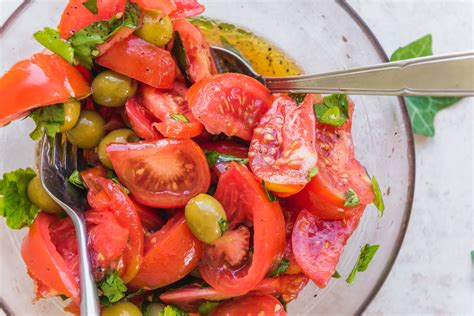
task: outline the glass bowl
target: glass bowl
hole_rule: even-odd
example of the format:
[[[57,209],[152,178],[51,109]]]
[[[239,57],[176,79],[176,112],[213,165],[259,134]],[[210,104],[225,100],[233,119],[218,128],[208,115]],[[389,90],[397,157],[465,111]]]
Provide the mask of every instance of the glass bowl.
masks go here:
[[[353,133],[356,155],[366,167],[370,175],[376,176],[383,192],[386,209],[383,217],[378,220],[375,206],[369,206],[355,233],[350,239],[337,268],[343,278],[331,280],[327,288],[319,289],[310,282],[295,302],[288,304],[288,315],[336,315],[357,314],[363,312],[384,282],[394,262],[404,237],[410,214],[414,189],[415,168],[413,139],[406,109],[402,98],[373,96],[353,96],[356,106],[353,127]],[[202,0],[207,9],[204,15],[242,26],[267,39],[282,49],[302,67],[306,73],[321,72],[374,64],[387,61],[387,57],[374,36],[361,19],[344,1],[284,0]],[[0,278],[2,282],[0,293],[2,307],[18,315],[63,315],[61,299],[42,300],[32,305],[33,284],[28,276],[20,255],[20,244],[27,230],[15,231],[7,229],[4,220],[0,220],[1,248]],[[0,31],[1,48],[1,73],[5,72],[13,63],[43,49],[31,36],[33,32],[47,26],[55,26],[65,5],[64,1],[27,1],[7,22]],[[15,169],[34,165],[35,144],[27,135],[34,128],[30,119],[18,121],[0,129],[0,173]],[[380,248],[366,272],[358,273],[354,284],[347,284],[345,280],[356,260],[361,246],[366,243],[379,244]]]

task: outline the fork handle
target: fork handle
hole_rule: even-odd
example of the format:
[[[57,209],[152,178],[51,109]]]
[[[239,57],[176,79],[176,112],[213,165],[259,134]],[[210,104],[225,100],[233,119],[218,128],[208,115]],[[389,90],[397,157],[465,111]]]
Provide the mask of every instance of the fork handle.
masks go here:
[[[367,67],[355,68],[321,74],[274,78],[262,78],[266,86],[273,92],[328,93],[326,94],[339,93],[357,95],[397,95],[440,96],[474,96],[474,51],[456,53],[404,60],[376,65]]]

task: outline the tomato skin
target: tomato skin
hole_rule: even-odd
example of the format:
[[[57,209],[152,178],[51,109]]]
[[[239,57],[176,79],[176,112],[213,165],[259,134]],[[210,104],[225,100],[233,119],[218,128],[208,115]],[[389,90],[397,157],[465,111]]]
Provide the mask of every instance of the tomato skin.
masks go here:
[[[301,211],[295,223],[292,235],[292,245],[294,254],[297,262],[305,274],[313,280],[319,287],[324,288],[328,283],[334,273],[341,254],[347,241],[357,227],[360,219],[366,206],[359,206],[352,216],[348,217],[344,220],[323,220],[318,218],[311,213],[305,210]]]
[[[176,77],[176,65],[170,53],[169,52],[143,40],[133,35],[122,41],[118,42],[95,60],[100,65],[154,87],[167,89],[171,88]]]
[[[135,288],[153,289],[165,286],[180,279],[189,273],[196,267],[201,256],[202,248],[202,243],[194,237],[186,224],[183,211],[178,211],[165,225],[162,229],[153,234],[147,236],[145,240],[145,254],[143,262],[137,275],[130,285]]]
[[[158,211],[151,208],[147,206],[139,204],[131,199],[136,209],[143,227],[145,231],[145,233],[149,233],[154,232],[160,229],[164,225],[164,221],[158,212]]]
[[[99,45],[96,47],[99,52],[99,56],[103,55],[104,54],[111,48],[116,44],[124,40],[130,36],[135,30],[135,29],[124,26],[124,27],[119,28],[117,32],[110,38],[104,43]]]
[[[141,105],[136,97],[133,97],[128,99],[125,105],[125,112],[127,117],[134,132],[141,138],[147,140],[151,140],[160,139],[164,137],[153,127],[153,123],[157,120],[153,116],[145,107]]]
[[[163,15],[168,15],[172,12],[176,10],[177,8],[175,1],[171,0],[134,0],[132,1],[138,4],[139,4],[140,8],[146,10],[157,10],[161,11]]]
[[[92,13],[82,4],[84,0],[70,0],[67,5],[61,16],[60,23],[58,27],[60,34],[62,38],[68,38],[76,32],[96,21],[107,20],[124,11],[125,9],[126,0],[98,0],[97,5],[98,11],[96,15]]]
[[[282,304],[274,297],[268,294],[254,293],[241,298],[226,302],[217,306],[217,308],[212,311],[211,316],[239,316],[243,315],[250,316],[271,315],[276,316],[285,316],[286,313]]]
[[[222,132],[229,136],[236,136],[246,140],[251,140],[254,129],[258,124],[261,118],[271,106],[273,97],[266,87],[255,79],[241,74],[231,73],[226,73],[213,76],[194,85],[188,90],[186,97],[189,103],[194,116],[198,120],[203,124],[207,131],[213,134],[218,134]]]
[[[254,132],[249,151],[249,165],[256,177],[264,181],[268,189],[286,196],[301,191],[309,181],[309,174],[316,166],[318,156],[315,147],[315,127],[316,121],[313,108],[313,96],[309,93],[299,107],[294,100],[286,96],[277,98],[261,120]]]
[[[206,193],[210,183],[210,173],[205,154],[198,145],[190,140],[159,139],[155,141],[123,144],[115,143],[107,146],[107,151],[120,181],[129,189],[136,201],[142,204],[158,208],[170,208],[183,207],[188,200],[200,193]]]
[[[0,126],[27,114],[27,112],[35,108],[68,101],[72,98],[81,98],[90,93],[90,87],[88,83],[82,76],[80,72],[61,57],[53,54],[39,53],[27,59],[21,61],[12,66],[0,79],[0,98],[2,105],[0,108]]]
[[[171,12],[170,16],[172,19],[181,18],[185,18],[195,16],[200,14],[204,12],[205,11],[205,7],[197,1],[195,0],[174,0],[174,4],[175,3],[177,8],[175,11]]]
[[[27,267],[29,275],[36,281],[36,293],[38,297],[47,297],[62,294],[72,298],[76,302],[80,302],[79,293],[79,286],[78,282],[64,260],[56,250],[55,246],[52,242],[49,232],[49,226],[58,218],[41,211],[30,228],[22,244],[21,255]]]
[[[211,151],[215,151],[221,154],[225,154],[230,155],[241,158],[247,158],[248,154],[248,147],[242,144],[231,141],[223,140],[225,141],[207,142],[200,145],[205,150]]]
[[[152,124],[162,135],[169,138],[178,139],[189,139],[197,136],[201,134],[203,130],[202,124],[195,122],[191,123],[171,121],[172,120],[164,122],[156,123]]]
[[[278,203],[270,203],[261,185],[257,183],[249,170],[244,166],[233,162],[225,173],[220,177],[216,192],[214,196],[223,206],[226,211],[231,230],[235,228],[242,223],[253,223],[254,234],[253,239],[253,253],[251,262],[247,262],[243,267],[235,268],[227,267],[225,262],[216,254],[220,251],[211,245],[204,245],[203,257],[200,263],[200,271],[204,280],[221,293],[228,294],[244,294],[255,288],[265,277],[273,265],[281,259],[285,245],[285,224],[281,209]]]

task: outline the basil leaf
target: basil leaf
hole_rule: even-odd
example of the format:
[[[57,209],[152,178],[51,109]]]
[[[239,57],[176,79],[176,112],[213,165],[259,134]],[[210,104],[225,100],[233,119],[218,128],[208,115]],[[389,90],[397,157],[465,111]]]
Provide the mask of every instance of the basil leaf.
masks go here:
[[[174,306],[169,305],[165,306],[164,310],[160,311],[159,316],[187,316],[187,313],[175,306]]]
[[[343,206],[352,208],[360,204],[360,201],[358,196],[356,192],[351,188],[349,188],[349,189],[344,195],[345,199],[346,199]]]
[[[298,105],[302,103],[304,100],[307,94],[303,93],[289,93],[288,96],[294,100]]]
[[[218,224],[221,232],[221,236],[224,235],[224,234],[227,230],[229,226],[229,222],[222,218],[220,220],[219,218]]]
[[[288,259],[284,258],[282,258],[278,266],[269,276],[272,277],[276,277],[282,274],[288,270],[290,263],[290,262]]]
[[[179,122],[179,121],[183,122],[188,123],[190,122],[188,118],[185,115],[178,113],[174,114],[171,114],[170,117],[174,120]]]
[[[30,168],[26,169],[19,169],[3,174],[3,176],[0,180],[0,216],[5,217],[8,226],[13,229],[20,229],[30,225],[35,218],[38,212],[38,208],[28,200],[27,189],[30,182],[36,175],[34,171]]]
[[[123,281],[118,275],[116,271],[114,271],[107,276],[100,282],[99,286],[102,292],[102,296],[106,298],[105,302],[115,303],[125,297],[125,295],[127,288]]]
[[[175,58],[177,65],[184,77],[185,82],[188,87],[192,85],[187,69],[187,64],[186,51],[182,40],[180,35],[178,31],[174,31],[174,40],[172,50],[172,54]]]
[[[68,179],[69,182],[77,187],[82,189],[86,189],[85,185],[81,176],[78,170],[74,170],[73,172]]]
[[[44,131],[48,136],[54,137],[57,133],[61,132],[61,129],[64,124],[65,115],[64,112],[64,104],[56,104],[58,105],[53,105],[39,108],[33,111],[30,116],[36,124],[36,128],[29,135],[31,139],[36,140],[40,139]]]
[[[379,245],[372,245],[366,244],[365,246],[361,248],[359,256],[350,274],[346,280],[347,283],[353,283],[357,272],[363,272],[367,269],[377,250],[379,249]]]
[[[336,278],[337,279],[341,278],[341,276],[338,271],[335,271],[333,275],[332,274],[332,278]]]
[[[457,102],[462,98],[458,97],[432,97],[410,96],[408,97],[404,97],[414,133],[429,137],[433,137],[435,133],[434,122],[434,118],[439,111]],[[398,48],[391,56],[390,61],[395,61],[432,55],[432,38],[431,33],[403,47]]]
[[[272,192],[268,191],[268,189],[266,187],[264,180],[261,181],[261,182],[264,190],[266,194],[269,201],[272,202],[272,203],[277,201],[278,200],[277,198]]]
[[[209,167],[213,168],[217,162],[230,162],[234,161],[240,164],[247,164],[248,162],[248,158],[242,158],[227,154],[223,154],[219,153],[216,151],[210,151],[206,150],[203,152],[205,152]]]
[[[97,0],[87,0],[84,2],[82,2],[82,5],[88,9],[91,13],[96,14],[98,13]]]
[[[375,195],[374,200],[374,205],[377,207],[378,211],[378,215],[380,219],[383,215],[385,207],[381,192],[377,181],[375,177],[373,175],[371,179],[373,190]]]
[[[200,316],[210,316],[212,312],[220,303],[221,302],[206,301],[199,306],[198,312]]]
[[[62,39],[58,31],[48,27],[46,27],[42,30],[38,31],[33,34],[33,36],[39,43],[52,52],[62,57],[67,61],[72,64],[74,61],[74,50],[69,42]]]
[[[323,98],[323,102],[318,104],[314,104],[314,111],[318,122],[330,125],[339,127],[343,125],[349,119],[348,106],[348,100],[346,95],[337,94],[333,94]]]

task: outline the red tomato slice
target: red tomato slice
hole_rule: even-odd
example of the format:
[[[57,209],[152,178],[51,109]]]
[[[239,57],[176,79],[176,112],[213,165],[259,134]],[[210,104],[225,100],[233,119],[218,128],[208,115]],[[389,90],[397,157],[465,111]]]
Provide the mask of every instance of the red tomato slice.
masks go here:
[[[268,189],[286,196],[301,191],[309,181],[309,174],[316,167],[317,157],[315,146],[315,126],[316,122],[313,107],[313,96],[309,93],[300,107],[290,97],[280,97],[274,101],[271,107],[261,119],[259,125],[254,131],[249,153],[249,165],[256,177],[264,181]]]
[[[136,97],[133,97],[128,99],[125,105],[125,112],[129,122],[132,128],[137,135],[141,138],[146,140],[150,140],[161,139],[162,135],[153,127],[153,123],[157,120],[145,107],[141,105]]]
[[[177,8],[175,1],[171,0],[131,0],[134,2],[138,4],[139,4],[140,8],[146,10],[157,10],[161,11],[163,15],[168,15],[172,12],[176,10]]]
[[[247,296],[226,302],[217,306],[217,308],[212,311],[211,316],[239,316],[243,315],[250,316],[259,316],[263,315],[282,316],[286,315],[283,305],[274,297],[267,294],[255,293]]]
[[[205,10],[205,6],[199,3],[195,0],[173,0],[176,5],[177,9],[170,14],[171,19],[181,18],[185,18],[195,16],[200,14],[204,12]]]
[[[30,227],[28,233],[23,241],[21,253],[29,274],[35,282],[36,286],[35,292],[38,297],[50,297],[56,295],[62,294],[72,298],[76,302],[80,302],[79,289],[79,283],[71,269],[69,268],[64,259],[58,252],[55,246],[51,240],[49,226],[57,220],[57,217],[41,212]]]
[[[241,227],[237,226],[244,223],[253,224],[253,253],[250,258],[238,266],[230,266],[222,256],[222,247],[239,248],[235,244],[229,245],[205,245],[203,256],[200,265],[200,271],[203,279],[218,291],[227,294],[243,294],[255,288],[264,278],[272,266],[281,259],[285,245],[285,225],[283,215],[279,204],[269,202],[261,185],[256,182],[252,174],[245,166],[232,163],[228,170],[221,176],[214,197],[220,201],[226,211],[230,224],[230,229],[226,234],[230,232],[238,232]],[[235,249],[236,252],[244,251],[249,249]]]
[[[170,121],[155,123],[152,125],[164,136],[169,138],[178,139],[189,139],[197,136],[201,134],[203,130],[203,126],[198,122],[191,122],[193,123]]]
[[[280,204],[283,210],[284,215],[285,219],[286,237],[286,245],[285,249],[284,256],[289,262],[289,268],[285,272],[285,274],[292,274],[290,275],[298,274],[302,272],[301,268],[298,265],[294,256],[292,248],[292,241],[291,243],[293,227],[300,210],[299,205],[295,202],[293,198],[287,198],[285,199],[280,199]]]
[[[266,87],[256,80],[250,77],[241,74],[229,73],[214,76],[198,83],[192,86],[187,93],[186,97],[190,105],[195,118],[200,121],[209,132],[213,134],[218,134],[222,132],[229,136],[236,136],[246,140],[251,140],[254,130],[261,118],[271,106],[273,97]]]
[[[344,206],[346,200],[345,195],[351,188],[357,194],[362,205],[370,204],[373,201],[374,195],[371,182],[364,167],[354,158],[354,151],[351,134],[345,130],[347,126],[339,128],[323,124],[317,124],[316,139],[316,149],[318,153],[318,172],[308,185],[299,193],[295,197],[299,204],[317,216],[324,219],[339,219],[352,216],[357,209]],[[351,126],[350,122],[345,125]]]
[[[60,34],[62,38],[68,38],[76,32],[96,21],[107,20],[124,11],[125,9],[126,0],[97,0],[97,6],[98,10],[97,14],[92,13],[82,4],[85,0],[70,0],[61,16],[60,23],[58,27]]]
[[[237,143],[232,141],[228,141],[224,140],[225,141],[207,142],[200,145],[205,150],[211,151],[215,151],[221,154],[225,154],[230,155],[241,158],[247,158],[248,154],[248,147],[242,144]]]
[[[165,286],[180,279],[189,273],[196,267],[201,256],[202,247],[201,242],[197,240],[186,225],[183,212],[179,211],[168,221],[162,229],[157,232],[146,237],[145,242],[145,254],[143,262],[139,272],[135,279],[131,282],[131,286],[136,288],[153,289]]]
[[[104,43],[99,45],[96,47],[99,52],[99,56],[103,55],[104,54],[112,47],[116,44],[124,40],[130,36],[135,30],[135,29],[124,26],[124,27],[119,28],[115,34]]]
[[[301,211],[295,223],[292,235],[292,242],[293,250],[296,260],[304,273],[314,281],[316,285],[322,288],[326,286],[334,273],[341,254],[347,241],[357,226],[366,206],[358,206],[353,215],[343,220],[322,220],[305,210]]]
[[[206,39],[199,29],[187,20],[183,19],[177,19],[173,21],[173,29],[179,33],[182,40],[186,52],[187,70],[189,77],[192,82],[197,82],[209,77],[217,73],[217,69],[211,53],[209,45]]]
[[[210,183],[210,173],[205,154],[198,145],[190,140],[161,139],[153,142],[146,142],[122,144],[115,143],[106,147],[115,170],[120,180],[130,191],[136,201],[148,206],[160,208],[172,208],[185,206],[188,200],[200,193],[206,193]]]
[[[82,98],[90,93],[90,88],[88,83],[77,69],[65,61],[62,57],[52,54],[39,53],[34,55],[30,58],[17,63],[0,78],[0,98],[2,105],[0,108],[0,126],[27,114],[27,112],[35,108],[48,105],[65,102],[73,98]]]
[[[101,56],[96,59],[97,63],[102,66],[113,70],[117,72],[157,88],[171,88],[176,76],[176,65],[170,53],[169,52],[143,40],[133,35],[126,39],[117,43],[109,49]]]
[[[142,205],[132,200],[134,204],[141,221],[143,227],[146,233],[151,233],[156,231],[160,229],[164,224],[163,218],[159,215],[158,211],[144,205]]]

